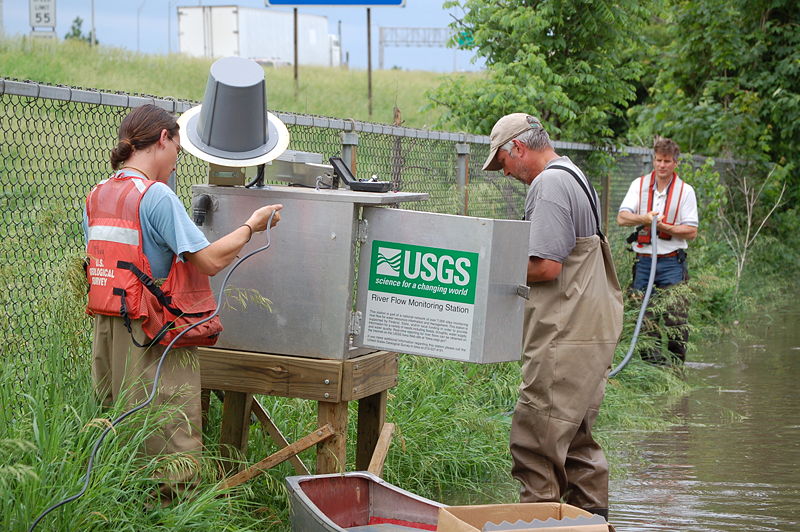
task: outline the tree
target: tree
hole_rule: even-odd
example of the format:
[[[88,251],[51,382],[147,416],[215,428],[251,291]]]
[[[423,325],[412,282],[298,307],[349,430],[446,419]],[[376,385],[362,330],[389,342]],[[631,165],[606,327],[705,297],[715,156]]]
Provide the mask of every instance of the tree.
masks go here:
[[[82,29],[83,20],[81,17],[77,16],[73,21],[69,32],[64,36],[65,40],[71,39],[75,39],[86,42],[91,44],[92,40],[92,31],[90,31],[88,35],[83,34]],[[94,41],[96,44],[99,42],[95,37]]]
[[[457,36],[453,45],[466,49],[473,49],[487,61],[486,77],[476,80],[461,76],[451,77],[429,95],[436,106],[447,108],[442,120],[458,128],[479,133],[487,133],[498,118],[510,112],[523,111],[538,115],[551,133],[571,140],[598,143],[610,141],[618,136],[614,122],[623,119],[626,107],[636,96],[634,83],[643,73],[642,64],[630,60],[630,51],[636,49],[640,38],[637,30],[648,17],[647,4],[636,0],[530,0],[490,3],[480,0],[455,0],[444,3],[444,8],[460,6],[466,14],[451,25]]]
[[[630,109],[629,115],[634,125],[629,139],[650,138],[655,134],[672,137],[687,151],[729,158],[730,170],[721,176],[728,196],[719,209],[707,209],[712,223],[724,238],[736,260],[738,283],[756,240],[768,232],[784,241],[795,237],[789,233],[797,229],[795,209],[800,198],[800,178],[793,163],[800,140],[800,5],[794,0],[667,0],[662,33],[665,37],[648,67],[648,76],[654,79],[647,101]]]
[[[669,0],[663,25],[667,34],[666,43],[653,58],[649,70],[655,74],[648,101],[630,110],[630,115],[636,125],[632,138],[651,138],[655,133],[674,138],[685,151],[783,164],[793,158],[800,139],[800,4],[794,0]]]

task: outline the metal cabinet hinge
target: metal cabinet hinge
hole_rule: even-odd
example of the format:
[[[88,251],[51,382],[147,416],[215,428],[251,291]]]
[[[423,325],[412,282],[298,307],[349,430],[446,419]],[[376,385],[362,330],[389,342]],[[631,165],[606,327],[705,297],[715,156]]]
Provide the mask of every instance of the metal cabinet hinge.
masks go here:
[[[357,240],[362,244],[367,242],[368,234],[368,219],[363,219],[358,221],[357,236]]]
[[[356,335],[360,335],[361,329],[362,311],[351,311],[350,316],[349,330],[349,334]]]

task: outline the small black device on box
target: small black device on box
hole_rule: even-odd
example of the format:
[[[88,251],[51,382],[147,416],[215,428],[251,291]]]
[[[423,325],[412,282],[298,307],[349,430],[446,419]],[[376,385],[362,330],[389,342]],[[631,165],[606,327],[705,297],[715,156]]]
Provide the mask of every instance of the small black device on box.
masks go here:
[[[335,177],[342,180],[344,184],[354,191],[373,192],[388,192],[391,188],[391,182],[385,181],[377,181],[357,180],[341,158],[336,156],[328,158],[334,170]],[[337,188],[335,182],[333,188]]]

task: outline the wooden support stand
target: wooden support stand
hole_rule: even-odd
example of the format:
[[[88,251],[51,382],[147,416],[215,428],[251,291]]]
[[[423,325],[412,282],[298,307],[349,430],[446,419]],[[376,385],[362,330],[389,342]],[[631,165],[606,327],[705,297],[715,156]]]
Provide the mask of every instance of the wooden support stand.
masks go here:
[[[356,468],[364,471],[369,465],[385,421],[387,390],[397,384],[398,369],[396,353],[380,351],[347,360],[315,359],[200,347],[198,351],[203,389],[224,390],[224,397],[221,442],[225,458],[235,449],[244,454],[246,450],[251,410],[262,422],[269,417],[251,395],[259,394],[308,399],[318,401],[318,428],[328,425],[333,429],[333,435],[317,443],[317,458],[316,471],[319,474],[345,471],[346,457],[348,402],[358,400],[358,430],[356,446]],[[268,430],[280,447],[286,447],[289,443],[276,437],[272,430]]]

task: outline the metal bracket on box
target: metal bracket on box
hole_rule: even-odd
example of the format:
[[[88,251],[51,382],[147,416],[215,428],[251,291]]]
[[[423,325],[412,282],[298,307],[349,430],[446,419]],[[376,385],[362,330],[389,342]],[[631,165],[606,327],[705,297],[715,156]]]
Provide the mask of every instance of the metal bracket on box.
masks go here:
[[[349,334],[356,335],[360,335],[361,329],[362,311],[351,311],[350,316],[350,321],[348,330]]]

